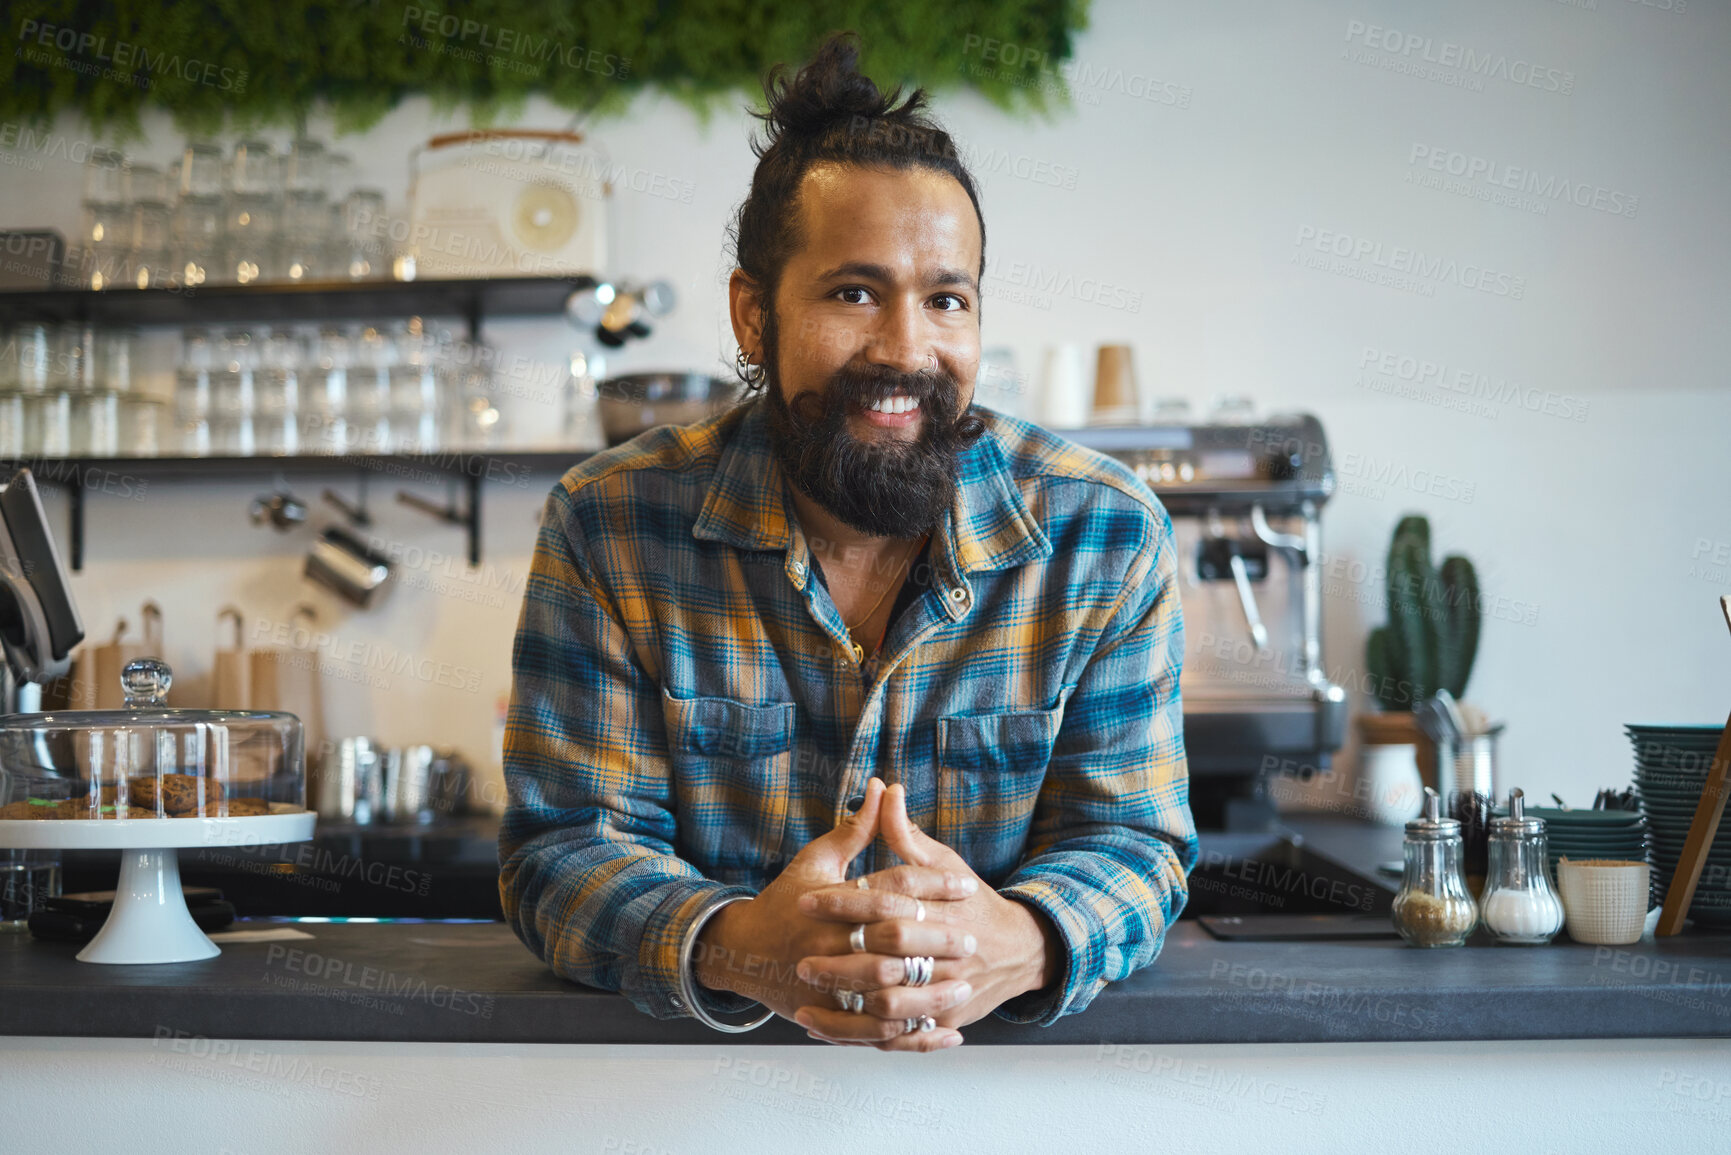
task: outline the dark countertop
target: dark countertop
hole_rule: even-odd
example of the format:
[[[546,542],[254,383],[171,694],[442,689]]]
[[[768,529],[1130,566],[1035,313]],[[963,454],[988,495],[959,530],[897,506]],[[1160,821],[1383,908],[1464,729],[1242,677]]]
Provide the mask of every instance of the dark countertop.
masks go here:
[[[1188,918],[1173,928],[1156,963],[1102,992],[1087,1011],[1046,1028],[1021,1027],[991,1017],[964,1030],[969,1045],[1483,1040],[1731,1036],[1731,934],[1692,933],[1622,948],[1584,946],[1565,938],[1537,949],[1478,945],[1424,952],[1391,940],[1222,943]],[[203,962],[139,967],[78,964],[74,945],[37,942],[26,935],[0,936],[0,1035],[151,1037],[170,1032],[238,1039],[614,1044],[811,1044],[799,1027],[779,1019],[746,1036],[721,1036],[690,1020],[655,1021],[618,996],[566,983],[552,975],[502,924],[421,922],[339,923],[296,923],[315,938],[284,942],[223,944],[223,955]],[[1369,880],[1377,863],[1400,857],[1401,832],[1323,816],[1290,816],[1284,824],[1308,854],[1338,863]],[[1227,855],[1235,840],[1253,844],[1267,836],[1229,836],[1205,841]],[[236,928],[267,928],[283,924],[259,920]],[[1376,879],[1379,891],[1393,892],[1394,880]]]
[[[965,1030],[969,1044],[1121,1044],[1731,1036],[1731,935],[1687,935],[1621,949],[1560,942],[1537,948],[1477,946],[1424,952],[1393,941],[1266,943],[1217,942],[1192,920],[1175,926],[1157,963],[1101,992],[1089,1010],[1046,1028],[1021,1027],[990,1018]],[[802,1029],[778,1020],[747,1036],[721,1036],[692,1021],[654,1021],[615,995],[567,984],[553,976],[501,924],[399,923],[301,924],[317,937],[289,942],[224,944],[222,956],[201,962],[153,966],[103,966],[75,962],[76,947],[11,935],[0,941],[0,1034],[150,1038],[175,1033],[239,1039],[608,1044],[810,1043]]]

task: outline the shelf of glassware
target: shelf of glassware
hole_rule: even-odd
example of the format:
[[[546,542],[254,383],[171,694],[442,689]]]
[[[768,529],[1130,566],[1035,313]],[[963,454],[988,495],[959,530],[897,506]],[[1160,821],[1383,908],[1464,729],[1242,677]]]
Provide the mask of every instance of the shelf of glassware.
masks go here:
[[[408,281],[342,281],[204,286],[194,289],[152,288],[25,290],[0,290],[0,325],[29,321],[127,325],[196,325],[256,321],[300,322],[375,317],[447,316],[465,319],[472,340],[487,316],[560,316],[572,294],[597,285],[595,277],[577,275],[562,277],[435,279]],[[468,489],[464,506],[450,500],[440,516],[467,529],[470,564],[479,564],[481,482],[504,478],[513,482],[524,473],[567,468],[587,454],[585,450],[560,451],[264,456],[81,457],[39,458],[3,463],[30,468],[39,481],[65,488],[70,496],[68,549],[73,570],[82,569],[85,489],[108,490],[119,480],[182,480],[291,473],[303,475],[353,471],[408,477],[433,471]]]

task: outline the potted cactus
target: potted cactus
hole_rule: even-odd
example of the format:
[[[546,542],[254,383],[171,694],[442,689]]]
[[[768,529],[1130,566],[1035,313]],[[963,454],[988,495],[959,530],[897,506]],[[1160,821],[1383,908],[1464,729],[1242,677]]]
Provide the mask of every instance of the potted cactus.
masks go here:
[[[1432,565],[1429,521],[1423,515],[1407,515],[1396,526],[1389,550],[1386,573],[1388,623],[1371,631],[1366,644],[1367,686],[1383,712],[1360,714],[1361,776],[1381,784],[1371,786],[1370,795],[1392,801],[1382,808],[1389,819],[1409,808],[1416,815],[1421,785],[1436,786],[1436,748],[1414,722],[1413,707],[1443,689],[1460,700],[1470,679],[1480,637],[1481,611],[1476,573],[1471,562],[1460,554],[1446,557],[1439,568]]]
[[[1373,630],[1367,640],[1367,669],[1375,696],[1385,711],[1410,711],[1414,705],[1444,688],[1458,700],[1462,698],[1477,652],[1481,622],[1476,573],[1471,562],[1460,554],[1447,556],[1438,570],[1432,567],[1429,523],[1422,515],[1404,516],[1395,529],[1387,564],[1388,624]]]

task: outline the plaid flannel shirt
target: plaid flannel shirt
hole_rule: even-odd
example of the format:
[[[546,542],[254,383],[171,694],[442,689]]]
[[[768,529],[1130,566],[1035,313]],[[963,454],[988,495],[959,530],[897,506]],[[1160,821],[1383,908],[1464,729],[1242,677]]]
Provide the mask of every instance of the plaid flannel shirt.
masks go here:
[[[911,820],[958,851],[989,885],[1045,914],[1067,947],[1065,972],[1052,986],[1005,1002],[997,1015],[1042,1026],[1086,1007],[1101,988],[1151,962],[1184,903],[1198,845],[1189,806],[1179,687],[1183,640],[1171,521],[1153,493],[1119,463],[1017,418],[975,407],[990,429],[961,459],[957,498],[930,540],[931,580],[887,633],[874,677],[853,660],[843,620],[822,581],[769,444],[760,399],[696,425],[659,427],[575,465],[549,495],[519,617],[504,755],[509,802],[500,833],[501,903],[517,935],[559,975],[620,993],[658,1019],[689,1015],[679,992],[678,947],[685,932],[727,896],[758,893],[798,851],[856,807],[870,776],[906,784]],[[853,864],[850,877],[897,863],[881,838]],[[753,1006],[733,992],[699,992],[714,1013]]]

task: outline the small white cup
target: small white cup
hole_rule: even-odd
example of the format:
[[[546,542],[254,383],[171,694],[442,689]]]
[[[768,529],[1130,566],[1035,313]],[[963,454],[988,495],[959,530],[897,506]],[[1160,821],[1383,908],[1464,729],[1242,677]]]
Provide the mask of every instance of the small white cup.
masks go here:
[[[1577,942],[1599,945],[1625,945],[1639,941],[1645,925],[1650,893],[1650,866],[1644,862],[1617,860],[1572,860],[1564,858],[1557,863],[1558,884],[1565,912],[1565,923],[1569,936]]]
[[[1069,342],[1050,347],[1047,351],[1040,384],[1039,423],[1049,429],[1064,430],[1081,428],[1088,424],[1091,408],[1091,392],[1085,380],[1082,348],[1078,343]]]

